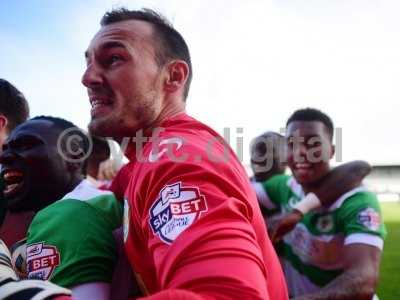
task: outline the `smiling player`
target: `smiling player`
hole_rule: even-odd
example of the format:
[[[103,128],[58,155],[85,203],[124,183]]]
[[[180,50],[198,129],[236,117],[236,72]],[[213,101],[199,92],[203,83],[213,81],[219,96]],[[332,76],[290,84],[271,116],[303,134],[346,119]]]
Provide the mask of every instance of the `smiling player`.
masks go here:
[[[26,121],[29,116],[29,108],[28,103],[23,94],[18,89],[5,79],[0,79],[0,154],[1,152],[3,143],[13,129],[20,124]],[[2,225],[0,232],[0,236],[4,241],[10,245],[14,240],[24,236],[25,232],[21,229],[25,227],[20,225],[29,223],[31,219],[31,213],[13,214],[8,213],[6,217],[6,201],[3,196],[4,183],[2,178],[0,178],[0,225]]]
[[[291,296],[297,299],[327,299],[331,300],[340,299],[372,299],[378,279],[379,267],[385,229],[381,217],[379,204],[375,195],[368,191],[362,186],[358,186],[339,197],[329,207],[319,207],[306,213],[293,230],[283,238],[283,250],[280,254],[283,259],[285,274]],[[334,147],[332,143],[333,133],[333,124],[329,117],[317,109],[302,109],[293,113],[287,122],[287,131],[286,135],[288,152],[287,160],[294,177],[279,175],[264,182],[265,196],[270,208],[276,208],[285,213],[298,209],[301,199],[319,189],[331,169],[329,161],[334,153]]]
[[[2,171],[6,186],[5,191],[9,210],[14,212],[35,211],[35,216],[29,227],[26,245],[26,274],[29,279],[49,280],[64,287],[70,288],[75,299],[86,299],[90,296],[96,299],[108,299],[113,270],[117,257],[115,242],[112,232],[122,224],[122,208],[111,192],[99,190],[83,178],[83,161],[77,153],[80,148],[84,154],[87,150],[87,138],[71,123],[60,118],[46,117],[37,117],[22,124],[14,130],[4,144],[0,162],[3,166]],[[69,145],[64,144],[72,135],[79,135],[80,139]],[[24,270],[21,259],[17,260],[17,268],[21,274]],[[64,160],[67,154],[70,160]]]

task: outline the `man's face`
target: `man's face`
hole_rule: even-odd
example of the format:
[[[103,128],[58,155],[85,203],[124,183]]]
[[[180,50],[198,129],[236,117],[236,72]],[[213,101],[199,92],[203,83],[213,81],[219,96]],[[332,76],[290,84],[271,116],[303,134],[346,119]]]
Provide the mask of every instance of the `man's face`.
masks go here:
[[[54,124],[46,120],[32,120],[24,123],[17,127],[10,135],[3,146],[3,151],[0,157],[0,163],[2,167],[1,175],[4,179],[5,183],[4,195],[11,210],[32,209],[36,207],[34,201],[47,201],[48,198],[57,197],[69,182],[69,177],[67,165],[59,154],[57,148],[57,141],[60,131],[54,128]]]
[[[119,138],[130,136],[139,129],[146,129],[154,123],[162,108],[161,94],[163,89],[162,80],[162,68],[157,64],[154,38],[152,25],[144,21],[130,20],[115,23],[102,27],[92,40],[86,52],[87,67],[81,82],[87,87],[90,102],[92,106],[91,113],[91,121],[88,129],[94,134],[100,136]]]
[[[332,144],[331,139],[324,124],[318,121],[292,121],[287,127],[286,137],[287,141],[287,156],[288,164],[294,176],[299,183],[303,185],[312,184],[317,182],[329,172],[329,161],[332,157],[334,153],[334,147]]]

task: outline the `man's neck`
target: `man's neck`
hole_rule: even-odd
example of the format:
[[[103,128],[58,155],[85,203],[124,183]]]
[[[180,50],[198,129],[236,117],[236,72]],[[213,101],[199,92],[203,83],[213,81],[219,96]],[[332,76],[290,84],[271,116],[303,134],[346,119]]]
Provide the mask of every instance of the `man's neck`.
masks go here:
[[[170,105],[166,105],[161,111],[156,119],[152,122],[149,127],[143,131],[148,132],[149,132],[151,136],[154,129],[160,127],[163,122],[168,119],[185,112],[185,104],[186,103],[181,100],[176,100]]]
[[[302,188],[304,192],[304,194],[307,194],[314,191],[316,187],[318,187],[320,180],[316,181],[318,182],[315,182],[307,184],[301,184]]]
[[[70,192],[76,188],[76,186],[78,186],[82,181],[84,179],[82,175],[81,176],[73,177],[68,187],[68,190],[64,195]]]
[[[326,173],[325,171],[325,174],[315,181],[314,181],[310,183],[305,184],[301,184],[303,190],[305,194],[307,194],[311,192],[314,192],[320,185],[323,180],[324,177],[329,173],[330,169],[328,169]]]
[[[185,103],[182,101],[178,102],[173,105],[168,105],[163,108],[156,119],[145,129],[142,131],[140,131],[140,137],[133,140],[129,141],[128,145],[122,145],[120,142],[120,147],[125,146],[126,149],[125,154],[131,161],[133,157],[132,155],[140,156],[141,148],[142,150],[145,144],[153,139],[153,137],[157,139],[158,136],[163,132],[164,128],[162,128],[163,124],[165,121],[185,112]],[[136,133],[136,137],[138,136]]]
[[[53,202],[61,199],[67,194],[69,193],[77,187],[82,181],[84,179],[83,176],[79,175],[80,176],[76,176],[72,177],[68,185],[66,185],[64,189],[60,190],[59,194],[57,195],[54,194],[52,198],[51,199],[51,203],[45,203],[45,206],[40,208],[41,209],[42,209]]]

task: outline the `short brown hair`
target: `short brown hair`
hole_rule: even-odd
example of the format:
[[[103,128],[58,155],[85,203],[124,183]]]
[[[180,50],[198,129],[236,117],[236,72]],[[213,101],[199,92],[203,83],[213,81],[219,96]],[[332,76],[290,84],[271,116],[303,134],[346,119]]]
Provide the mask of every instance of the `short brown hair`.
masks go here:
[[[15,127],[24,122],[29,118],[29,106],[27,101],[22,93],[13,85],[5,79],[0,79],[0,113],[4,115],[8,119],[7,129],[10,133]]]
[[[189,67],[189,73],[187,81],[185,85],[184,97],[185,101],[189,93],[189,89],[192,78],[192,67],[190,55],[188,47],[183,37],[170,23],[167,19],[160,14],[150,9],[133,10],[129,10],[125,8],[120,8],[107,12],[102,18],[100,24],[104,26],[114,23],[129,20],[139,20],[148,22],[152,24],[156,34],[156,39],[159,46],[156,50],[156,58],[160,66],[163,65],[170,59],[180,59],[186,62]]]

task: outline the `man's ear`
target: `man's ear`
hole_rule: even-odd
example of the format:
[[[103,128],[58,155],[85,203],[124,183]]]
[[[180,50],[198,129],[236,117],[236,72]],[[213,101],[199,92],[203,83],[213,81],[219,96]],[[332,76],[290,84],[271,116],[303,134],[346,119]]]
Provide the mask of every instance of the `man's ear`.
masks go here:
[[[85,159],[82,154],[73,154],[69,153],[68,160],[65,160],[65,164],[68,172],[72,174],[79,173],[81,174]]]
[[[335,145],[332,144],[331,147],[330,159],[332,159],[335,154],[336,149]]]
[[[8,120],[4,115],[0,114],[0,131],[6,130],[8,124]]]
[[[175,60],[165,65],[166,71],[166,79],[164,85],[165,90],[169,93],[173,93],[181,89],[184,89],[185,84],[189,76],[189,67],[187,63],[181,60]]]
[[[1,146],[4,142],[9,134],[8,125],[8,120],[4,115],[0,114],[0,153],[1,151]]]
[[[83,164],[80,162],[68,162],[67,160],[66,164],[67,166],[67,170],[71,173],[78,173],[82,172]]]

